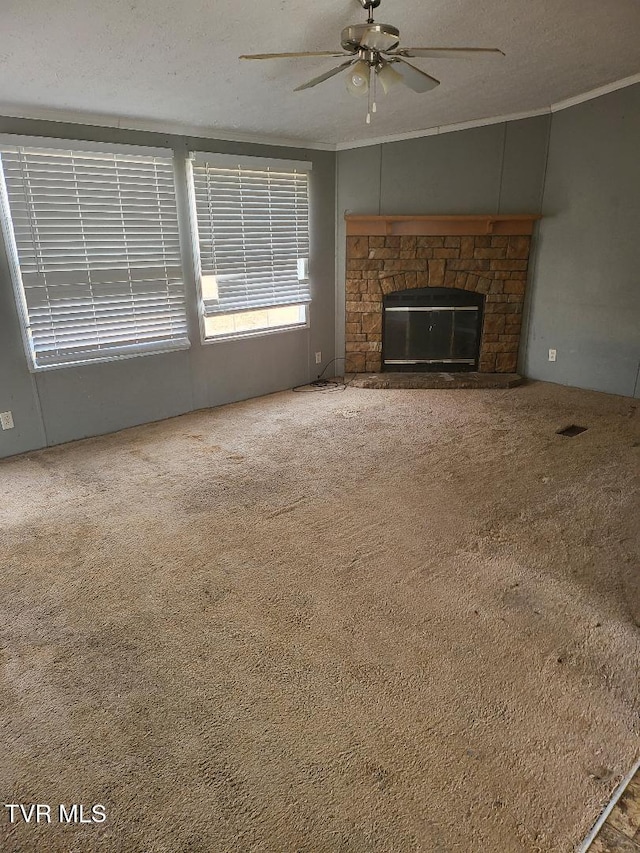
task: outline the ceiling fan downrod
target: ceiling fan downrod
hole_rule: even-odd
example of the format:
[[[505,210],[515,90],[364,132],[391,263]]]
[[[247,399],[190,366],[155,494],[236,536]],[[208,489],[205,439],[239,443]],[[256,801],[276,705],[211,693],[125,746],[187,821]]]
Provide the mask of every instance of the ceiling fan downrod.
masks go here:
[[[367,23],[374,23],[373,14],[373,9],[377,8],[380,4],[381,0],[359,0],[364,9],[368,12],[368,16]]]

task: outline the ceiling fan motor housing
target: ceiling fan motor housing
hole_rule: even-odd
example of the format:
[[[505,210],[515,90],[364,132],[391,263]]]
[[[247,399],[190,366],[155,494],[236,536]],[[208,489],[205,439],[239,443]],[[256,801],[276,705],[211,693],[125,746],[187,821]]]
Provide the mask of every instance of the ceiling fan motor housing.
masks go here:
[[[400,38],[399,30],[391,25],[377,23],[354,24],[346,27],[342,30],[341,41],[342,48],[346,51],[354,54],[363,48],[371,50],[382,51],[394,50],[399,44]]]

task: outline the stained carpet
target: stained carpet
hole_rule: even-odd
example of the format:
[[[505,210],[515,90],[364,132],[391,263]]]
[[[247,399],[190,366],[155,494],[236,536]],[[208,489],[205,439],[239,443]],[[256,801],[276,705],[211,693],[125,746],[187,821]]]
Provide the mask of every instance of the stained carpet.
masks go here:
[[[639,751],[640,402],[533,382],[509,390],[285,392],[0,462],[0,672],[0,836],[3,851],[193,853],[359,853],[569,851],[580,841]],[[56,809],[73,804],[105,805],[106,822],[60,825]],[[52,823],[10,823],[5,803],[51,805]],[[574,439],[555,434],[570,423],[589,427]]]

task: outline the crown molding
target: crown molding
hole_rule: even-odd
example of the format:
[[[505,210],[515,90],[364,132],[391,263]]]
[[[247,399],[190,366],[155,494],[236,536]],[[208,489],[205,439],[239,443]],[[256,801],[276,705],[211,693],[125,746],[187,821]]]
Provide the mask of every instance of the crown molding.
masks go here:
[[[533,111],[483,118],[466,122],[440,126],[402,133],[388,135],[366,140],[344,143],[339,143],[334,147],[338,151],[349,150],[388,143],[437,135],[512,121],[550,114],[551,110],[547,107]]]
[[[387,143],[430,136],[496,124],[526,119],[544,115],[549,115],[611,93],[620,89],[640,83],[640,74],[636,74],[561,101],[552,104],[548,107],[520,113],[488,117],[468,122],[438,126],[421,130],[383,136],[377,138],[347,143],[340,143],[335,146],[337,151],[350,150]]]
[[[539,109],[517,113],[486,117],[466,122],[438,126],[344,143],[335,143],[314,142],[297,138],[272,136],[267,134],[245,133],[152,119],[139,119],[43,108],[32,108],[20,110],[0,104],[0,118],[75,124],[101,128],[154,133],[166,136],[179,136],[216,141],[324,151],[343,151],[453,132],[526,119],[555,113],[639,83],[640,73],[619,80]]]
[[[335,145],[330,143],[314,142],[296,138],[272,136],[264,134],[245,133],[168,121],[149,119],[139,119],[43,108],[18,109],[0,104],[0,118],[73,124],[102,128],[154,133],[166,136],[179,136],[223,142],[241,143],[313,150],[336,151]]]
[[[551,112],[557,112],[616,91],[620,89],[640,83],[640,73],[638,73],[590,91],[586,93],[572,97],[556,103],[552,105]]]

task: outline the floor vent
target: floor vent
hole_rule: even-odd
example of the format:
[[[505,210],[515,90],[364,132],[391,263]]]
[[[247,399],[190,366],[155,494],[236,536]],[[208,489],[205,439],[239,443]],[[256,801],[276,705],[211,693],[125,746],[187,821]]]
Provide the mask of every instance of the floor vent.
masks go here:
[[[558,430],[556,434],[568,437],[574,437],[586,431],[589,428],[573,424],[572,424],[568,426],[559,430]]]

